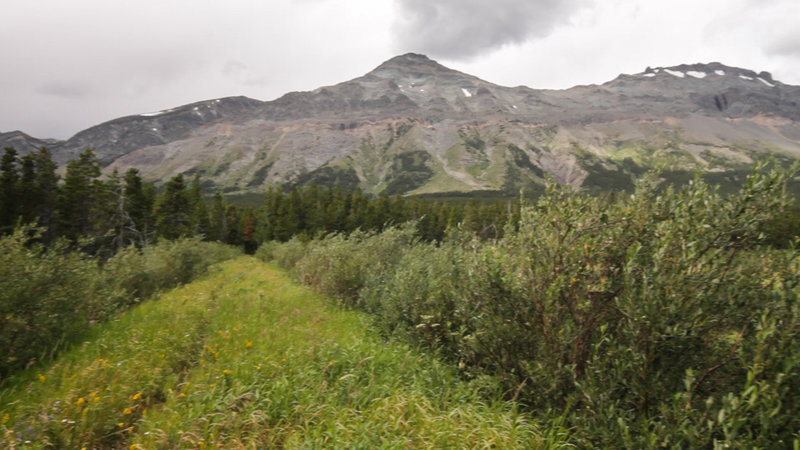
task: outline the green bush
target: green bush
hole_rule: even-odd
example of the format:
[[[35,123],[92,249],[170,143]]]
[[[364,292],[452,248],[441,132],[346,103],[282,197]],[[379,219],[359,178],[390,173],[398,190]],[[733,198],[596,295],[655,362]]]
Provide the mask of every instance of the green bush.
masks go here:
[[[273,241],[262,245],[265,249],[257,251],[256,256],[266,262],[274,261],[280,267],[288,271],[293,271],[297,262],[303,258],[307,252],[308,243],[296,237],[294,237],[288,241],[280,244]]]
[[[160,290],[168,289],[188,282],[206,273],[210,266],[224,260],[230,259],[242,253],[238,248],[216,242],[205,242],[195,236],[194,238],[183,238],[172,241],[163,240],[156,244],[142,249],[131,247],[124,249],[108,260],[104,267],[104,274],[109,284],[123,290],[127,293],[125,298],[127,303],[133,303],[150,297]]]
[[[761,245],[763,224],[786,207],[785,186],[789,171],[765,173],[762,165],[748,178],[739,195],[724,196],[698,179],[678,189],[660,187],[653,176],[639,180],[633,193],[599,198],[552,185],[535,205],[523,207],[518,225],[497,242],[483,242],[456,229],[439,245],[400,241],[383,249],[372,243],[392,240],[379,235],[336,236],[310,245],[308,256],[297,264],[301,278],[325,292],[371,311],[386,330],[438,348],[470,375],[496,375],[504,381],[509,397],[521,400],[540,414],[564,417],[578,446],[621,447],[709,447],[727,444],[760,447],[800,445],[797,432],[800,428],[800,314],[797,295],[800,282],[800,253],[793,250],[773,250]]]
[[[35,242],[36,231],[30,228],[22,228],[0,239],[0,346],[4,355],[0,361],[0,378],[47,358],[86,333],[91,322],[104,318],[107,311],[106,302],[116,302],[123,294],[101,282],[95,262],[81,254],[67,252],[68,245],[66,241],[57,241],[48,248]]]
[[[46,247],[37,242],[37,230],[30,228],[22,228],[0,239],[0,346],[6,354],[0,362],[0,378],[53,356],[66,346],[76,341],[87,333],[92,323],[103,320],[123,308],[151,296],[158,291],[186,283],[205,273],[210,265],[236,256],[241,253],[238,249],[218,243],[203,242],[195,237],[172,241],[164,241],[141,250],[132,247],[121,251],[100,268],[95,260],[80,252],[70,251],[70,245],[65,241],[58,241]]]
[[[355,306],[359,305],[360,292],[368,282],[378,283],[377,279],[388,273],[415,240],[416,223],[411,222],[402,226],[390,228],[381,233],[356,231],[349,235],[335,234],[324,239],[310,242],[306,254],[295,264],[295,270],[299,278],[319,291],[338,300],[344,305]]]

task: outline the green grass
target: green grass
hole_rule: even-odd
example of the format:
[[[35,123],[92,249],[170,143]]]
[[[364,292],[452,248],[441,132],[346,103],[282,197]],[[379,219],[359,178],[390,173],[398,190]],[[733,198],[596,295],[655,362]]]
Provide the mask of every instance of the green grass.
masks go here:
[[[401,343],[384,341],[371,331],[365,315],[332,307],[326,299],[292,283],[283,273],[250,257],[244,257],[221,264],[211,275],[140,305],[111,322],[98,326],[86,342],[63,355],[52,365],[22,373],[4,382],[0,395],[0,447],[114,448],[198,448],[216,446],[227,448],[261,448],[268,447],[311,448],[526,447],[556,446],[567,437],[552,428],[546,443],[529,416],[518,412],[513,404],[500,401],[496,385],[489,378],[465,382],[458,377],[458,370]]]

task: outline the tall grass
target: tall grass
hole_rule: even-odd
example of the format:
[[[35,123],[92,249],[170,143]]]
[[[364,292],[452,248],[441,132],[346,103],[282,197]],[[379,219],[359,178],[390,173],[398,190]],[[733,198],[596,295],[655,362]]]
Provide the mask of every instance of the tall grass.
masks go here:
[[[456,369],[401,343],[381,339],[369,330],[368,319],[360,313],[330,307],[326,299],[292,283],[283,274],[247,256],[222,264],[219,272],[138,306],[112,322],[101,325],[93,339],[65,355],[45,370],[21,373],[8,388],[0,392],[0,446],[17,447],[108,448],[112,447],[167,448],[196,448],[219,446],[226,448],[308,448],[331,447],[365,448],[478,447],[530,448],[557,447],[566,437],[559,434],[553,442],[544,442],[530,416],[521,413],[496,395],[500,388],[488,377],[467,383],[459,379]]]

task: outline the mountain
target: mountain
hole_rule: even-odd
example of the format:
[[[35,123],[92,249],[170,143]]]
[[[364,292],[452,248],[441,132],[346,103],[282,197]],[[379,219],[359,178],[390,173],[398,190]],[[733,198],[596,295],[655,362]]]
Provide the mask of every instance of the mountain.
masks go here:
[[[147,178],[163,181],[178,173],[201,174],[208,186],[232,193],[261,192],[274,183],[338,183],[376,193],[430,193],[492,191],[513,195],[521,188],[540,189],[547,174],[560,182],[591,189],[630,188],[631,176],[653,167],[661,168],[666,177],[685,178],[698,169],[714,180],[735,184],[753,161],[769,153],[787,161],[800,155],[800,88],[775,81],[771,75],[714,63],[651,68],[598,85],[578,86],[564,90],[538,90],[525,87],[503,87],[445,67],[423,55],[407,54],[390,59],[360,78],[306,92],[291,92],[269,103],[242,97],[204,101],[164,111],[120,118],[82,131],[66,141],[37,140],[19,132],[0,134],[0,145],[13,145],[24,150],[47,144],[62,164],[91,146],[109,170],[138,167]]]

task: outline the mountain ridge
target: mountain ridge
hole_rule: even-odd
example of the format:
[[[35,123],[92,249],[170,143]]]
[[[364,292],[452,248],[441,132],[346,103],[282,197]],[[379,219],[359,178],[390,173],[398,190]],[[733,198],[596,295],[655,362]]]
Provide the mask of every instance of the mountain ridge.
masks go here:
[[[638,74],[623,74],[600,85],[584,85],[562,90],[538,90],[524,86],[504,87],[446,67],[423,55],[413,53],[392,57],[361,77],[308,91],[292,92],[267,102],[241,97],[206,100],[161,111],[117,118],[89,128],[64,141],[42,140],[21,134],[0,133],[0,144],[16,143],[22,153],[43,144],[50,146],[61,165],[86,147],[92,147],[108,170],[139,167],[147,178],[163,181],[179,173],[200,173],[212,187],[229,192],[259,192],[271,184],[336,180],[370,192],[421,193],[486,190],[514,191],[521,186],[541,186],[547,173],[559,181],[580,187],[597,176],[623,180],[638,171],[657,165],[685,171],[716,171],[739,170],[762,155],[773,152],[794,159],[800,152],[800,88],[774,80],[769,73],[727,66],[718,62],[647,68]]]

